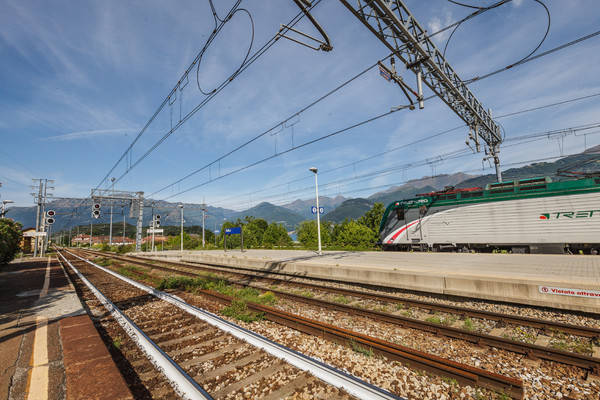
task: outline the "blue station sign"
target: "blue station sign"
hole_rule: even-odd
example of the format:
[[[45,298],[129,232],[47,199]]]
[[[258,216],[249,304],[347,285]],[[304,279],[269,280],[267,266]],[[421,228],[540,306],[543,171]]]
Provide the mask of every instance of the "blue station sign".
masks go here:
[[[225,233],[226,235],[237,234],[241,234],[241,227],[235,227],[231,228],[227,228],[225,229]]]

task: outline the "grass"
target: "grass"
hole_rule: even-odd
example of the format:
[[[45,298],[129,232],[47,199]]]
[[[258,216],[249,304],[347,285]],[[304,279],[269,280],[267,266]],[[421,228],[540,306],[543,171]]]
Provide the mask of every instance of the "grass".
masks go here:
[[[445,326],[452,325],[457,319],[457,317],[442,317],[438,315],[434,315],[434,316],[429,317],[424,321],[431,323],[442,325],[447,325]]]
[[[550,345],[553,349],[568,351],[575,353],[582,354],[588,354],[588,355],[593,353],[593,346],[592,342],[583,338],[571,336],[563,332],[554,330],[552,335],[552,339]]]
[[[372,357],[373,356],[373,352],[372,348],[368,349],[357,343],[352,337],[349,342],[349,345],[352,350],[357,353],[362,354],[368,357]]]
[[[123,341],[121,337],[115,337],[117,338],[113,339],[112,344],[116,349],[120,349],[122,345]]]
[[[314,293],[311,292],[307,290],[297,290],[293,292],[291,292],[295,295],[311,298],[315,297]]]
[[[249,310],[246,302],[242,300],[234,300],[231,305],[224,308],[221,312],[223,315],[228,316],[249,323],[257,321],[264,319],[264,313],[257,313]]]
[[[99,262],[96,263],[99,265],[105,267],[112,265],[114,262],[114,260],[106,258],[102,258]]]
[[[212,290],[222,294],[236,298],[231,305],[226,307],[222,310],[222,314],[246,322],[251,322],[264,319],[264,313],[258,313],[248,310],[247,303],[249,302],[268,306],[272,306],[276,304],[278,300],[274,293],[270,291],[262,293],[257,289],[253,288],[239,288],[230,284],[227,279],[211,274],[195,278],[177,277],[169,277],[162,280],[156,288],[159,290],[172,289],[184,290],[190,292],[198,292],[199,289]]]
[[[521,327],[517,327],[513,328],[511,333],[504,333],[502,336],[505,338],[513,340],[532,344],[535,343],[536,337],[535,332],[531,331],[526,328]]]
[[[332,301],[341,304],[348,304],[350,303],[350,299],[349,299],[345,296],[344,295],[340,295],[340,296],[333,298]]]

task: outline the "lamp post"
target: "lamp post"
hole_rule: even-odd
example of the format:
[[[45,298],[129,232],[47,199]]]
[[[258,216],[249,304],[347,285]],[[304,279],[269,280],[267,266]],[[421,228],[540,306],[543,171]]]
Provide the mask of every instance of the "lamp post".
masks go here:
[[[318,169],[315,167],[311,167],[309,170],[315,174],[316,201],[317,226],[318,242],[318,255],[322,254],[321,249],[321,243],[320,222],[320,215],[318,188],[318,184],[317,175]]]
[[[2,203],[2,214],[1,218],[5,218],[5,205],[9,203],[14,203],[14,201],[10,200],[3,200]]]
[[[203,203],[202,206],[202,241],[203,251],[205,247],[205,217],[206,219],[205,212],[209,211],[205,208],[206,206],[207,205]]]
[[[109,239],[109,245],[112,246],[112,235],[113,215],[113,201],[111,198],[110,216],[110,220]],[[112,177],[110,179],[112,183],[112,196],[114,196],[114,183],[116,179],[117,178]]]
[[[179,207],[181,210],[181,240],[180,238],[181,246],[181,251],[183,254],[183,221],[184,223],[183,216],[183,208],[184,208],[183,204],[180,204]]]

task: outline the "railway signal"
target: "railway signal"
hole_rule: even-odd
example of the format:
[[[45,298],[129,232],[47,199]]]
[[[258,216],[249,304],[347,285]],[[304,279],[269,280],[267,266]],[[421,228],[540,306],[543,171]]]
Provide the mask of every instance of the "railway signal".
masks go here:
[[[54,210],[50,210],[46,212],[46,216],[47,216],[46,220],[46,224],[49,225],[53,224],[55,221],[55,217],[54,219],[55,213],[55,211]]]
[[[92,217],[95,218],[99,218],[101,214],[101,206],[99,203],[95,203],[93,206]]]
[[[160,228],[161,220],[160,222],[161,216],[162,215],[157,214],[156,216],[155,214],[154,221],[154,227],[158,228],[159,226]]]

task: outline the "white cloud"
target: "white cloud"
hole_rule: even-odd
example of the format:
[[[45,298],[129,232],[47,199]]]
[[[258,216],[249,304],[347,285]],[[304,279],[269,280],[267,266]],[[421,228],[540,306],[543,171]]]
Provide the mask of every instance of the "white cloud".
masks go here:
[[[132,133],[137,131],[134,129],[109,129],[107,130],[99,130],[87,131],[73,132],[44,138],[44,140],[55,141],[62,141],[75,140],[88,139],[101,136],[105,136],[122,135],[125,133]]]

